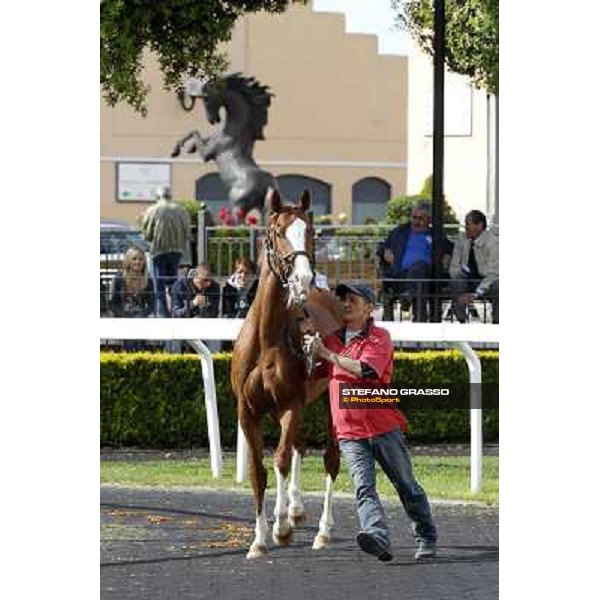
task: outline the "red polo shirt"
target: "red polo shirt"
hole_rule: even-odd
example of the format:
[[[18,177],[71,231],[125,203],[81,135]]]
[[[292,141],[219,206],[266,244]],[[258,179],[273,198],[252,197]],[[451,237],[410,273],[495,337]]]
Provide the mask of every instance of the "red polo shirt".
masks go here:
[[[329,393],[334,432],[338,439],[353,439],[370,438],[391,431],[398,426],[406,432],[407,420],[403,413],[392,406],[381,406],[362,408],[340,408],[339,395],[339,383],[359,384],[355,387],[388,385],[391,381],[393,372],[393,344],[388,331],[375,325],[370,320],[364,330],[347,344],[343,341],[345,333],[343,329],[325,338],[324,345],[333,352],[365,363],[375,371],[377,378],[366,379],[354,375],[326,360],[327,374],[329,381]]]

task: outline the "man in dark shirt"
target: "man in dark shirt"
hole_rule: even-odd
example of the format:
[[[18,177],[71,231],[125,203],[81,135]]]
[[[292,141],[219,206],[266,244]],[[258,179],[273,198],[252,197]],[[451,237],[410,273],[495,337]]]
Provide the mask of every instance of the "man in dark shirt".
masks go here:
[[[218,284],[212,279],[209,267],[204,263],[189,271],[186,276],[180,279],[172,287],[172,317],[187,317],[214,318],[218,316],[220,300],[220,289]]]

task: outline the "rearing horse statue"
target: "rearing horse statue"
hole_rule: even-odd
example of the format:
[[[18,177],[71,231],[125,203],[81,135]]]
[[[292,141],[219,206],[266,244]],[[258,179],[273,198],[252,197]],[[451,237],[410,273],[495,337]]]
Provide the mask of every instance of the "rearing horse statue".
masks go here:
[[[268,113],[272,95],[268,91],[268,87],[262,85],[252,78],[243,77],[238,72],[222,79],[212,80],[204,84],[201,95],[208,121],[212,125],[220,123],[220,108],[225,107],[225,122],[223,127],[217,134],[203,138],[198,130],[194,130],[177,142],[171,156],[178,157],[182,149],[190,153],[198,152],[205,162],[213,160],[217,163],[222,181],[231,201],[245,213],[254,208],[262,209],[268,187],[276,188],[274,177],[269,173],[259,168],[253,157],[254,141],[264,139],[263,130],[267,123]]]
[[[266,555],[268,526],[265,511],[265,492],[268,475],[263,464],[263,439],[260,422],[263,415],[268,414],[281,425],[280,439],[274,455],[274,466],[277,490],[273,539],[277,545],[288,545],[291,540],[293,527],[304,518],[304,510],[300,496],[300,471],[303,448],[300,431],[302,411],[306,404],[319,397],[328,384],[327,379],[308,382],[308,369],[302,349],[302,322],[307,315],[319,333],[326,335],[341,325],[340,303],[329,291],[319,290],[311,285],[314,275],[312,264],[313,252],[313,230],[307,211],[310,205],[310,196],[307,190],[302,194],[299,205],[284,206],[278,192],[271,189],[266,203],[271,206],[267,221],[267,233],[262,253],[260,278],[256,296],[237,339],[232,356],[231,377],[232,386],[237,398],[238,418],[249,445],[250,455],[250,473],[256,509],[255,537],[246,558],[255,558]],[[328,444],[324,457],[327,474],[324,508],[313,547],[317,549],[329,546],[332,524],[332,485],[339,471],[339,449],[333,440],[330,426]],[[287,509],[286,480],[291,471],[288,493],[290,504]]]

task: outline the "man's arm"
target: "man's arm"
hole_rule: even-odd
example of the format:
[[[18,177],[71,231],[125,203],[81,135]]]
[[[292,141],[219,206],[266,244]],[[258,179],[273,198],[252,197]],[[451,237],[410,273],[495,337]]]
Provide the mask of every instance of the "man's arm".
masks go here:
[[[377,378],[377,374],[375,370],[365,362],[338,354],[326,348],[321,339],[317,338],[315,341],[314,351],[316,356],[320,357],[346,371],[356,376],[365,379]]]
[[[461,273],[461,263],[460,265],[462,249],[466,239],[461,236],[457,241],[454,247],[452,257],[450,262],[449,271],[450,277],[455,279],[459,277]]]
[[[141,230],[144,237],[148,241],[152,242],[153,238],[154,229],[153,225],[154,221],[153,217],[154,211],[149,209],[144,215],[141,226]]]
[[[489,241],[484,249],[485,251],[486,271],[484,279],[479,284],[476,291],[477,295],[482,296],[486,293],[493,282],[499,279],[499,241],[498,236],[491,234],[490,235]]]

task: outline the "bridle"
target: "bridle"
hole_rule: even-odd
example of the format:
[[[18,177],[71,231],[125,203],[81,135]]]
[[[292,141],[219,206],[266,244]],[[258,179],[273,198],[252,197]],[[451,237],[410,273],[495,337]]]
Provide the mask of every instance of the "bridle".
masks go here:
[[[293,269],[294,261],[297,256],[306,256],[310,263],[313,274],[313,281],[315,276],[314,263],[314,256],[303,250],[297,251],[293,250],[283,255],[278,253],[274,239],[276,234],[274,228],[269,227],[266,233],[266,237],[264,242],[267,261],[271,272],[276,276],[283,288],[289,287],[289,278]]]
[[[279,254],[276,248],[275,239],[276,233],[274,227],[268,227],[264,243],[267,261],[270,270],[277,278],[283,288],[286,289],[289,287],[289,278],[293,269],[294,261],[297,256],[306,256],[310,263],[314,282],[315,274],[314,255],[312,256],[304,250],[293,250],[284,254]],[[298,350],[292,340],[291,330],[287,329],[285,335],[286,343],[292,354],[296,358],[304,361],[307,374],[310,375],[314,367],[314,357],[312,348],[302,344]],[[300,323],[309,318],[309,314],[305,305],[302,309],[302,316],[296,317],[295,322],[296,326],[300,326]]]

